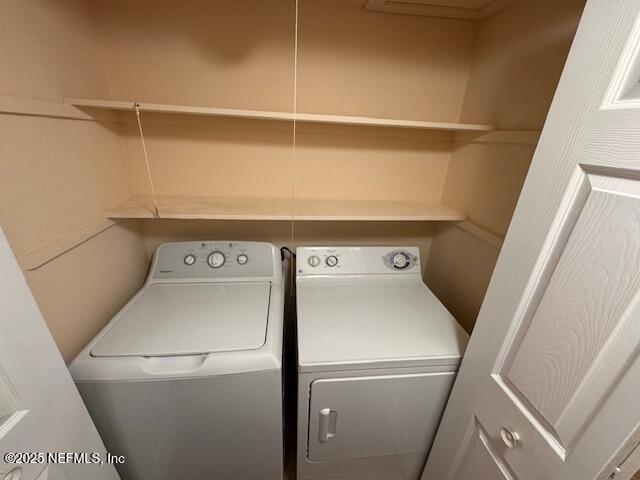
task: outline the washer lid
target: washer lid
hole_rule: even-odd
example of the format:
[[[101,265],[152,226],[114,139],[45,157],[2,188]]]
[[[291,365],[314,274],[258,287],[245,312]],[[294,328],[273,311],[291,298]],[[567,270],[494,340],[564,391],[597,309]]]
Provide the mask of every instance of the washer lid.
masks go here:
[[[239,283],[160,283],[149,286],[120,312],[112,325],[90,351],[92,356],[161,356],[188,355],[227,351],[259,349],[265,342],[269,306],[270,286],[269,282],[243,282]]]
[[[426,286],[420,281],[369,281],[355,280],[335,281],[313,280],[302,281],[298,278],[297,298],[298,314],[298,356],[300,371],[329,371],[358,368],[380,368],[422,366],[455,366],[460,362],[467,344],[468,337],[453,317]]]

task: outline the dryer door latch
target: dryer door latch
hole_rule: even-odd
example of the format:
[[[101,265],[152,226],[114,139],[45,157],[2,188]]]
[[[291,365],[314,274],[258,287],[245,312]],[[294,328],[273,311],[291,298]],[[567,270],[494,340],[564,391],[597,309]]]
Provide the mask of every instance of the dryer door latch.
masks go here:
[[[337,412],[328,408],[320,409],[319,416],[318,437],[319,441],[323,443],[327,442],[330,438],[335,436],[336,423],[337,419]]]

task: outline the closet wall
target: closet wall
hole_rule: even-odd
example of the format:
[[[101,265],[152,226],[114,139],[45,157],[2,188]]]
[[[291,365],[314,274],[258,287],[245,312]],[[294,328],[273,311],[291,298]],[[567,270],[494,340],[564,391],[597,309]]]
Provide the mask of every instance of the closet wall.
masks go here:
[[[298,112],[426,121],[457,122],[467,81],[476,25],[467,21],[373,13],[364,11],[360,0],[318,2],[311,0],[301,0],[299,4],[297,82]],[[350,202],[375,205],[379,202],[440,202],[446,172],[452,136],[451,132],[420,130],[307,124],[299,123],[296,128],[295,198],[302,204],[308,199],[322,199],[323,209],[339,211],[342,201],[356,214],[357,206]],[[302,241],[307,228],[313,229],[313,225],[301,224],[296,228]],[[380,230],[413,227],[381,224]],[[357,238],[357,243],[370,236],[364,235]]]
[[[506,233],[523,183],[582,12],[585,0],[519,0],[509,7],[482,22],[478,31],[474,56],[460,117],[463,122],[495,124],[499,131],[481,136],[460,135],[454,143],[443,193],[443,202],[463,212],[469,220],[461,224],[441,226],[434,240],[426,271],[426,279],[431,288],[467,330],[471,332],[497,259],[502,241]],[[472,226],[480,227],[484,230],[479,236]]]
[[[105,70],[111,90],[110,99],[193,106],[293,112],[295,97],[298,113],[366,116],[412,120],[458,122],[472,58],[477,23],[469,21],[363,12],[361,0],[299,1],[297,57],[295,39],[295,2],[287,0],[228,2],[191,1],[188,8],[180,8],[168,0],[128,2],[100,1],[96,11]],[[377,214],[375,202],[439,202],[442,195],[453,136],[452,132],[341,125],[297,123],[294,130],[293,122],[141,112],[141,119],[154,187],[163,216],[217,218],[213,220],[141,220],[149,252],[164,240],[193,238],[197,236],[258,239],[294,245],[313,243],[366,244],[376,243],[419,244],[426,259],[435,225],[423,222],[332,222],[296,221],[294,231],[289,222],[245,220],[258,217],[287,218],[304,214],[349,218],[361,212]],[[151,217],[150,187],[135,114],[119,112],[130,181],[136,199],[131,210],[122,207],[116,214]],[[245,221],[220,221],[225,214]]]
[[[110,88],[110,95],[101,98],[176,105],[293,112],[295,2],[283,0],[230,2],[195,0],[182,5],[169,0],[143,1],[108,0],[94,3],[105,72]],[[141,117],[155,192],[163,204],[179,205],[186,211],[213,196],[219,205],[234,198],[245,199],[248,211],[267,200],[289,204],[292,191],[292,163],[293,127],[292,123],[246,119],[145,113]],[[144,196],[151,193],[135,114],[120,113],[125,152],[133,194]],[[146,206],[152,208],[149,199],[144,199]]]
[[[300,0],[298,15],[297,112],[441,122],[457,122],[461,111],[473,50],[477,24],[470,21],[364,12],[361,0]],[[295,178],[296,213],[300,212],[309,200],[320,200],[318,211],[362,218],[385,212],[384,202],[404,202],[397,208],[408,215],[411,202],[439,202],[443,191],[453,134],[447,131],[298,123],[296,127]],[[294,241],[298,244],[409,244],[420,246],[422,258],[427,258],[435,224],[426,222],[318,222],[296,220]]]
[[[164,241],[221,238],[269,241],[292,248],[302,244],[402,244],[420,246],[426,281],[468,330],[472,328],[581,12],[582,1],[520,0],[483,22],[363,11],[363,0],[298,0],[297,44],[295,0],[190,1],[178,3],[171,0],[10,0],[0,21],[0,53],[6,64],[0,72],[0,219],[65,359],[69,361],[141,285],[153,250]],[[346,116],[454,124],[434,129],[357,125]],[[196,115],[192,106],[270,111],[279,119],[240,118],[233,115]],[[161,104],[174,113],[133,112],[133,102]],[[297,114],[331,115],[331,121],[291,121],[295,105]],[[148,167],[161,217],[156,220]],[[143,129],[146,158],[139,128]]]
[[[66,95],[102,96],[109,94],[100,59],[94,20],[89,9],[91,1],[10,0],[3,3],[3,13],[0,17],[0,57],[3,63],[0,74],[0,223],[23,269],[40,308],[65,359],[69,361],[141,284],[149,261],[141,236],[133,225],[106,220],[101,213],[105,206],[122,201],[129,194],[123,156],[116,124],[107,113],[95,113],[108,121],[95,121],[73,108],[60,103]]]

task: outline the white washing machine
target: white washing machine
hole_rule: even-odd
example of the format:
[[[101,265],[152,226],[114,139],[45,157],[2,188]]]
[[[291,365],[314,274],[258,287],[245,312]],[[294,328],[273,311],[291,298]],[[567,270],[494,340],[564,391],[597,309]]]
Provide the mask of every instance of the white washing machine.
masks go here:
[[[282,265],[279,250],[271,244],[254,242],[206,242],[165,243],[156,251],[149,275],[143,287],[73,361],[70,370],[109,451],[126,457],[126,463],[116,466],[123,480],[283,479],[282,389],[282,347],[284,298]]]
[[[297,249],[298,418],[297,459],[298,480],[322,479],[417,480],[420,476],[468,340],[467,334],[422,281],[418,248],[370,247],[306,247]]]

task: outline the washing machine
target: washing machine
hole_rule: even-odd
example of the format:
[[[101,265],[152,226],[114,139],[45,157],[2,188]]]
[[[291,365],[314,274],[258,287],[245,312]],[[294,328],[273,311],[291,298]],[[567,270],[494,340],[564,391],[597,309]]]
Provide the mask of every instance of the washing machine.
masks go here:
[[[422,281],[419,250],[414,247],[300,247],[296,253],[298,380],[297,480],[325,479],[374,480],[419,480],[469,337]]]
[[[116,466],[123,480],[193,480],[230,479],[281,480],[283,476],[282,385],[282,348],[284,295],[281,253],[274,245],[258,242],[207,241],[162,244],[156,251],[147,280],[142,288],[87,346],[70,365],[70,371],[110,453],[124,456],[125,462]]]

